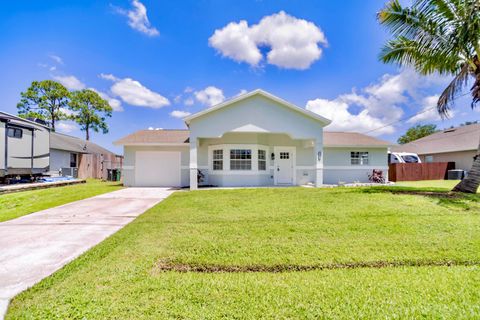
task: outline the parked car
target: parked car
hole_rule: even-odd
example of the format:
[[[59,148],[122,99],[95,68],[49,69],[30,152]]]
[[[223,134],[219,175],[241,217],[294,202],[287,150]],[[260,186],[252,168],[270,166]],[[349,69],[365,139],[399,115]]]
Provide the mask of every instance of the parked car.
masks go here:
[[[389,152],[388,157],[388,162],[389,164],[394,163],[422,163],[421,159],[420,158],[417,153],[397,152]]]

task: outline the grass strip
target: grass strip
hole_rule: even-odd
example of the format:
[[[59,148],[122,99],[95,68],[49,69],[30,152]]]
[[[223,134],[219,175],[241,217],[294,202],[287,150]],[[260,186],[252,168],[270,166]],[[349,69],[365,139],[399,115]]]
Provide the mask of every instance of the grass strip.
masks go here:
[[[387,268],[410,267],[438,267],[461,266],[480,266],[480,260],[466,260],[462,261],[448,260],[435,261],[431,260],[417,260],[395,261],[364,261],[344,263],[335,263],[308,265],[297,265],[293,264],[277,265],[229,265],[187,264],[175,263],[161,259],[156,265],[156,269],[163,272],[172,271],[183,273],[187,272],[204,273],[254,273],[258,272],[267,273],[298,272],[321,270],[350,269],[367,268]]]

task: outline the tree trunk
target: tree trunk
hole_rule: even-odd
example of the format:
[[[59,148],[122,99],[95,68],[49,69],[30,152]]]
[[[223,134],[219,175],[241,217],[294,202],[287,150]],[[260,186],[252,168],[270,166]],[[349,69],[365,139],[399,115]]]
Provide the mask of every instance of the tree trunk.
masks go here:
[[[472,167],[468,173],[467,177],[465,178],[452,189],[452,191],[471,193],[476,193],[478,188],[480,184],[480,141],[475,158],[474,156],[474,161]],[[480,102],[480,59],[476,56],[474,59],[474,64],[476,65],[476,69],[473,73],[474,79],[474,83],[471,89],[472,99],[472,108],[474,108],[476,104]]]
[[[86,140],[89,141],[89,128],[87,125],[86,130]]]

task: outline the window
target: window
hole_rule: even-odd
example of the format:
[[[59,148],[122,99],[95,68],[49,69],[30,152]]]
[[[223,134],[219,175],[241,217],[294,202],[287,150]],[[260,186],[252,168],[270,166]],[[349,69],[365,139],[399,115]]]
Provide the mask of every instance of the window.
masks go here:
[[[354,165],[368,165],[369,161],[369,157],[368,152],[351,152],[351,164]]]
[[[266,171],[266,151],[264,150],[258,150],[258,170]]]
[[[252,154],[250,149],[231,149],[230,152],[230,170],[251,170],[252,165],[251,164],[251,158]]]
[[[21,139],[23,135],[23,130],[18,128],[9,127],[7,130],[7,136],[9,137]]]
[[[223,150],[219,149],[221,150],[213,150],[213,170],[223,170]]]
[[[417,163],[419,162],[419,158],[414,155],[402,155],[402,159],[406,162],[404,163]]]
[[[430,156],[425,156],[425,161],[428,163],[432,163],[433,161],[434,160],[432,155],[428,155]]]
[[[391,163],[399,163],[401,162],[395,154],[393,154],[389,153],[388,156],[388,161],[389,165]]]
[[[288,152],[280,152],[280,159],[289,159],[289,157],[290,153]]]
[[[77,154],[71,153],[70,154],[70,167],[74,168],[77,167]]]

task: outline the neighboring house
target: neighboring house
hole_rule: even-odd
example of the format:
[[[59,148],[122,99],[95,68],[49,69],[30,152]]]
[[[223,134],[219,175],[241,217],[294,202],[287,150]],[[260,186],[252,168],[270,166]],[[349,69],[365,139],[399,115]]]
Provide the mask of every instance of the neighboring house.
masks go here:
[[[472,166],[474,157],[477,153],[480,137],[480,124],[472,124],[453,128],[447,129],[422,138],[403,145],[399,145],[392,148],[392,151],[399,152],[408,152],[417,153],[423,162],[455,162],[455,169],[470,170]]]
[[[42,124],[15,116],[4,112],[0,112],[0,179],[11,176],[24,176],[37,175],[45,173],[49,170],[49,128]]]
[[[124,146],[125,162],[123,168],[124,184],[128,186],[188,186],[192,189],[196,189],[198,185],[229,186],[313,185],[334,184],[341,182],[366,182],[373,169],[381,169],[387,177],[387,158],[389,143],[357,133],[324,132],[323,128],[329,124],[330,120],[289,103],[262,90],[256,90],[184,118],[189,130],[141,130],[114,142]]]
[[[68,135],[55,132],[51,132],[50,139],[50,172],[52,175],[57,174],[67,176],[73,176],[81,178],[94,178],[107,179],[107,169],[121,169],[122,157],[116,155],[110,151],[92,142]]]

